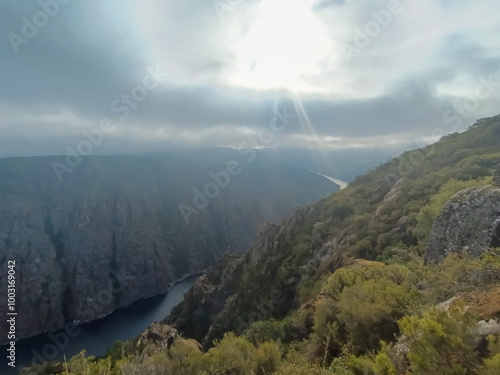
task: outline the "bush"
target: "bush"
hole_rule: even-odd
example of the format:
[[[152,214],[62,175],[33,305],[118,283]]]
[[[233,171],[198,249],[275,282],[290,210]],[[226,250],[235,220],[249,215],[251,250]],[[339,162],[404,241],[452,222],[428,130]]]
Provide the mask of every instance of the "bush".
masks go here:
[[[467,310],[464,303],[460,303],[451,307],[449,311],[433,307],[425,312],[422,317],[408,316],[401,319],[399,323],[401,330],[408,340],[409,349],[408,356],[412,373],[417,375],[438,374],[449,375],[466,374],[477,369],[480,363],[478,353],[474,351],[475,333],[477,318]]]

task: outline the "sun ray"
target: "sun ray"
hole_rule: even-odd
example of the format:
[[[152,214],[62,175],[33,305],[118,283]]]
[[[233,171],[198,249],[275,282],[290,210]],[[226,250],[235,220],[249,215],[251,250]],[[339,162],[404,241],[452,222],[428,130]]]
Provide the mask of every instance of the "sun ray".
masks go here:
[[[293,101],[294,105],[299,121],[301,127],[305,135],[312,137],[313,141],[316,145],[316,148],[329,168],[333,167],[332,166],[331,162],[328,158],[325,152],[325,144],[317,134],[311,121],[305,109],[299,96],[296,92],[293,92]],[[311,154],[315,157],[315,154]]]

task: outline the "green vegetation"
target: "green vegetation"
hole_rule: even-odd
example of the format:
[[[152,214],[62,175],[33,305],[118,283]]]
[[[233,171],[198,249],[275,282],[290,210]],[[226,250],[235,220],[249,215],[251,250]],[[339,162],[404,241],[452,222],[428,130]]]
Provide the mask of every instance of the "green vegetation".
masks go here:
[[[481,290],[487,290],[500,285],[500,254],[488,254],[476,260],[452,255],[442,264],[425,265],[419,258],[405,264],[384,264],[376,262],[360,261],[336,271],[324,282],[321,292],[311,301],[282,320],[272,319],[254,322],[241,337],[229,332],[209,350],[203,353],[196,341],[180,338],[169,348],[149,342],[138,344],[134,342],[117,343],[103,358],[86,357],[83,352],[61,365],[40,365],[27,371],[29,375],[57,373],[73,375],[102,374],[276,374],[432,374],[497,374],[500,363],[500,340],[494,336],[482,337],[477,333],[477,320],[485,312],[466,307],[466,302],[457,299],[448,308],[435,306],[435,301],[447,298],[450,290],[456,295],[462,295],[475,288],[481,279]],[[482,341],[487,346],[487,350],[480,350]],[[305,337],[301,337],[302,330],[308,332]]]
[[[97,374],[269,374],[356,375],[436,374],[491,375],[500,373],[500,338],[478,329],[478,320],[500,317],[500,252],[492,250],[473,260],[465,254],[451,254],[443,262],[424,264],[423,257],[430,228],[448,199],[462,189],[490,183],[491,170],[499,162],[500,117],[480,121],[465,133],[448,136],[435,145],[406,153],[359,177],[345,189],[311,207],[300,210],[274,233],[269,250],[261,259],[250,261],[251,256],[224,260],[237,271],[225,274],[217,282],[227,304],[211,320],[211,324],[196,333],[200,341],[205,340],[203,349],[192,340],[179,338],[170,349],[149,344],[139,346],[130,341],[122,352],[115,350],[102,358],[85,358],[81,354],[61,365],[59,373],[78,375]],[[189,316],[190,312],[201,308],[190,294],[177,311],[180,316]],[[264,312],[256,310],[265,305],[277,289],[280,301]],[[44,368],[30,369],[27,374],[58,373]],[[238,336],[234,333],[242,320],[250,325]],[[216,280],[216,269],[207,278]],[[207,338],[214,338],[207,347]]]

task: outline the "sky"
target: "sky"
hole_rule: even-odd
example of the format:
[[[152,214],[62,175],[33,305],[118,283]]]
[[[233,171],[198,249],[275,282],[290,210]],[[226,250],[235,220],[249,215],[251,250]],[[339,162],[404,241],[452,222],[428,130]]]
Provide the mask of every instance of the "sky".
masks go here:
[[[500,2],[496,0],[259,0],[135,0],[57,0],[23,1],[7,0],[0,3],[0,156],[65,155],[69,149],[89,154],[155,151],[188,146],[273,147],[299,147],[335,150],[400,149],[415,148],[438,140],[442,135],[464,130],[478,119],[500,114]],[[80,145],[85,139],[93,143],[90,149]]]

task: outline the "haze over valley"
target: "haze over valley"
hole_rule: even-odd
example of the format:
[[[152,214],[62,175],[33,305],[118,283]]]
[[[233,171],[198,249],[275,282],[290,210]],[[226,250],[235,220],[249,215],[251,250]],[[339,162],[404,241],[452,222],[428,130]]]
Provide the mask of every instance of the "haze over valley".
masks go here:
[[[0,373],[10,375],[144,375],[148,374],[317,375],[419,375],[438,374],[491,375],[500,373],[500,3],[496,0],[210,0],[1,1],[0,7],[0,296]]]

